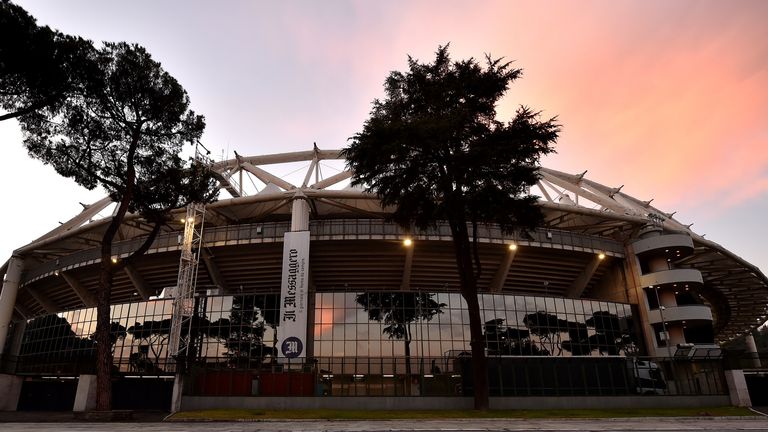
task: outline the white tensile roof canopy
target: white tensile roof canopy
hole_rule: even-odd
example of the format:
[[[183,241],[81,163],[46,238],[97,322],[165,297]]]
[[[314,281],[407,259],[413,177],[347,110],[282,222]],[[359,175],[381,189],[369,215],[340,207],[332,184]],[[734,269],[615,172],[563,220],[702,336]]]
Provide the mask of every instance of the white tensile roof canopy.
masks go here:
[[[615,243],[630,239],[645,225],[653,223],[663,227],[665,231],[690,235],[694,243],[694,253],[675,264],[681,267],[694,267],[702,272],[707,290],[706,295],[716,318],[716,338],[724,342],[765,321],[768,298],[768,279],[755,267],[718,244],[704,238],[651,204],[621,192],[621,187],[611,188],[586,178],[585,173],[569,174],[542,167],[540,180],[530,191],[537,196],[545,215],[545,229],[609,239]],[[352,176],[338,150],[315,150],[257,156],[242,156],[210,164],[222,189],[220,200],[206,207],[206,230],[216,232],[255,224],[280,223],[290,220],[292,200],[298,196],[308,200],[312,220],[327,222],[360,219],[383,221],[388,213],[375,196],[358,187],[349,187],[349,181]],[[78,215],[15,252],[26,260],[27,273],[20,292],[16,312],[21,317],[81,306],[86,303],[72,286],[71,280],[80,272],[77,284],[93,291],[96,280],[82,269],[92,264],[98,256],[79,260],[70,257],[95,249],[110,218],[114,203],[105,198],[88,206]],[[261,277],[271,283],[279,269],[280,245],[262,241],[257,252],[253,244],[236,247],[226,241],[213,238],[210,246],[223,246],[215,259],[204,257],[207,266],[216,261],[218,268],[213,272],[209,267],[207,283],[223,285],[222,279],[236,280]],[[354,271],[345,272],[344,261],[359,259],[360,250],[381,249],[380,262],[365,273],[392,266],[394,274],[400,270],[401,254],[392,245],[384,246],[372,236],[355,247],[345,245],[329,231],[327,245],[312,245],[313,251],[335,257],[328,275],[316,274],[315,280],[328,280],[329,286],[367,287],[362,275],[356,280]],[[564,285],[586,265],[577,254],[551,250],[546,254],[532,254],[529,270],[535,267],[533,261],[549,261],[538,270],[507,282],[512,292],[563,295],[557,281],[562,279]],[[174,268],[178,265],[178,255],[168,253],[179,249],[168,241],[165,247],[158,247],[142,260],[142,268],[130,270],[125,278],[116,277],[114,301],[129,300],[136,291],[145,298],[152,289],[138,290],[136,275],[150,285],[173,284],[175,280]],[[456,283],[444,271],[454,265],[450,260],[451,249],[437,244],[422,258],[439,264],[434,272],[435,284],[423,279],[424,286],[449,286]],[[119,235],[123,243],[147,235],[149,227],[138,215],[128,215]],[[254,265],[244,257],[263,254],[263,263],[269,274],[246,274],[241,268]],[[161,235],[171,239],[183,228],[180,223],[168,222]],[[495,250],[489,245],[484,252],[489,263],[499,258],[501,244]],[[61,269],[69,274],[66,281],[53,282]],[[562,264],[562,269],[550,268],[553,259]],[[124,283],[128,288],[121,298],[120,286]],[[623,257],[623,251],[616,249],[612,256]],[[331,275],[330,271],[343,272],[343,278]],[[503,243],[500,238],[490,239],[486,243]],[[176,220],[184,216],[181,208],[174,216]],[[543,282],[547,292],[537,291]],[[449,280],[438,285],[441,275]],[[0,270],[4,276],[7,262]]]

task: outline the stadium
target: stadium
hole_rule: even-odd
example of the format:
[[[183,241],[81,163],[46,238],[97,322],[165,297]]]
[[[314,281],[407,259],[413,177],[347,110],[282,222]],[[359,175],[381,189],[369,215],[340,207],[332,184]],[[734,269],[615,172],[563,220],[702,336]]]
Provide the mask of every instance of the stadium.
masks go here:
[[[223,191],[217,203],[176,211],[146,254],[116,275],[112,292],[114,407],[180,409],[215,407],[470,408],[472,404],[471,350],[466,306],[461,296],[449,226],[439,223],[428,231],[406,230],[386,220],[389,211],[374,196],[348,184],[351,177],[338,150],[315,150],[237,158],[210,164]],[[767,319],[768,281],[758,268],[645,201],[578,175],[541,168],[539,184],[532,188],[546,217],[543,227],[512,237],[491,224],[478,227],[479,289],[491,388],[491,407],[694,406],[740,404],[738,385],[745,377],[725,365],[722,344],[748,333]],[[106,197],[31,243],[18,248],[0,270],[4,280],[0,295],[1,409],[88,409],[93,405],[95,309],[100,260],[98,245],[115,205]],[[139,216],[129,215],[119,232],[112,261],[117,262],[139,247],[151,228]]]

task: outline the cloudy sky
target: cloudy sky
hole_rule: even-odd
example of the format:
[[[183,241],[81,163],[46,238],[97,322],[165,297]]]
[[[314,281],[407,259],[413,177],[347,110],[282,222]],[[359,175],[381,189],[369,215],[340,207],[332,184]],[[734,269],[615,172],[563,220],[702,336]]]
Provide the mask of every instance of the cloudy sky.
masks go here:
[[[373,99],[382,96],[382,81],[391,70],[405,70],[407,55],[428,62],[439,45],[450,42],[453,58],[504,57],[525,71],[499,107],[500,118],[508,118],[521,103],[542,111],[545,117],[557,115],[564,128],[555,154],[543,160],[545,166],[573,173],[589,170],[587,177],[610,186],[626,185],[622,191],[644,200],[653,198],[655,206],[667,212],[678,211],[675,218],[768,271],[768,254],[763,246],[768,233],[764,219],[768,209],[768,24],[768,2],[764,1],[466,1],[295,1],[273,2],[241,1],[156,1],[18,0],[42,24],[98,41],[126,41],[142,44],[189,92],[194,110],[206,116],[208,125],[203,141],[218,159],[239,154],[259,154],[310,149],[314,141],[321,148],[340,148],[363,125]],[[0,262],[8,258],[13,251],[81,211],[78,202],[95,202],[101,194],[83,190],[25,155],[17,123],[0,121],[0,180],[3,185],[3,210],[0,214]]]

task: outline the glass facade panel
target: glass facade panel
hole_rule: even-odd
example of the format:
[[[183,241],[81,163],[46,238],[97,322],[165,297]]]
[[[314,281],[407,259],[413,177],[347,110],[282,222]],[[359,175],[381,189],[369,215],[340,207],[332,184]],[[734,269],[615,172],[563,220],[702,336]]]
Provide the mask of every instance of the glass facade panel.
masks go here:
[[[359,347],[363,338],[367,344],[367,357],[383,357],[405,355],[448,358],[470,351],[468,317],[465,303],[459,294],[404,292],[338,293],[330,312],[318,312],[342,318],[331,323],[332,332],[315,332],[318,341],[334,344],[333,352],[346,356],[360,354],[359,349],[354,354],[346,344],[353,339]],[[486,340],[486,348],[489,355],[546,355],[550,356],[625,355],[636,351],[635,340],[626,321],[631,319],[628,305],[567,299],[482,294],[479,299]],[[358,323],[362,320],[370,322],[367,333],[358,330],[355,334],[341,331],[345,324]],[[326,356],[323,348],[316,348],[315,356]],[[323,294],[319,294],[318,304],[322,302]],[[354,314],[349,308],[358,308]]]
[[[315,297],[313,357],[364,358],[374,359],[412,357],[415,367],[426,367],[417,358],[441,359],[446,362],[471,352],[468,312],[463,298],[457,293],[437,293],[413,291],[319,292]],[[491,356],[620,356],[637,353],[630,305],[570,299],[483,294],[481,300],[486,352]],[[277,294],[198,297],[195,304],[196,316],[189,327],[182,331],[182,346],[189,345],[188,358],[201,364],[235,368],[259,368],[276,362],[276,343],[280,332]],[[162,374],[170,372],[168,354],[172,309],[172,299],[161,299],[113,306],[111,331],[115,366],[123,374]],[[21,364],[41,364],[45,367],[67,362],[92,362],[95,357],[95,308],[88,308],[35,318],[28,323],[21,350]]]

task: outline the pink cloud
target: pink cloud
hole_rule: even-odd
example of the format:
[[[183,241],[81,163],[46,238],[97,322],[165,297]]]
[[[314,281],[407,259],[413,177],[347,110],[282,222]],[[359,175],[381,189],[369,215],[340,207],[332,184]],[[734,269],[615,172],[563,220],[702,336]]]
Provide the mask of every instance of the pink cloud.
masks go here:
[[[558,113],[564,128],[557,155],[544,162],[567,171],[578,172],[588,168],[594,180],[612,185],[627,184],[627,191],[643,199],[654,197],[659,205],[690,207],[706,202],[729,207],[750,195],[742,194],[728,200],[718,200],[733,189],[763,181],[768,165],[767,137],[768,89],[768,34],[757,10],[724,8],[710,3],[695,3],[698,8],[686,9],[689,4],[651,10],[619,4],[608,10],[591,8],[578,3],[579,10],[553,16],[532,14],[527,30],[535,33],[535,27],[561,30],[544,32],[536,45],[537,53],[530,53],[530,44],[519,44],[530,63],[522,65],[528,72],[514,92],[515,98],[546,109],[546,114]],[[525,31],[516,30],[510,44]],[[506,105],[505,112],[508,116],[513,107]],[[764,3],[756,8],[768,11]],[[756,195],[760,188],[750,188]]]
[[[271,12],[256,35],[273,34],[276,28],[291,28],[284,36],[265,45],[274,52],[289,52],[291,64],[306,81],[305,98],[293,101],[293,112],[273,118],[284,126],[284,140],[297,143],[319,135],[340,137],[341,142],[330,142],[330,146],[344,145],[344,139],[360,129],[370,107],[371,100],[382,95],[382,82],[390,70],[406,68],[406,54],[428,62],[437,46],[450,41],[454,58],[481,57],[487,52],[516,61],[513,65],[524,68],[524,77],[511,88],[507,99],[499,106],[499,117],[510,118],[519,102],[542,110],[544,116],[558,115],[564,127],[556,156],[547,159],[544,164],[573,173],[588,169],[593,180],[611,185],[626,184],[626,191],[642,199],[654,198],[663,209],[689,208],[715,202],[726,207],[762,193],[761,187],[750,187],[752,194],[730,193],[744,185],[762,184],[768,165],[766,120],[768,111],[768,29],[761,18],[768,16],[768,3],[660,2],[563,2],[551,3],[491,2],[475,3],[446,1],[437,8],[433,2],[343,3],[334,8],[308,3],[290,3]]]

